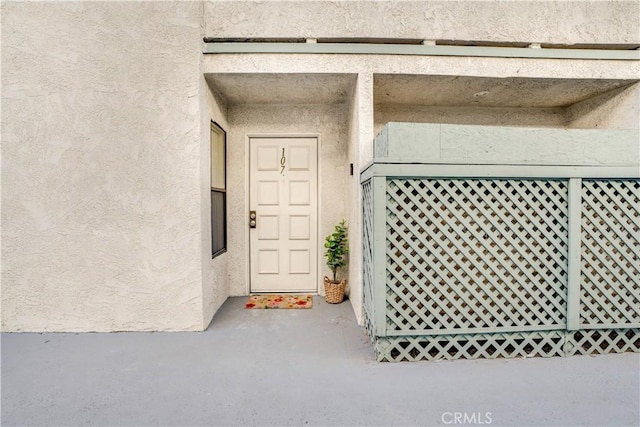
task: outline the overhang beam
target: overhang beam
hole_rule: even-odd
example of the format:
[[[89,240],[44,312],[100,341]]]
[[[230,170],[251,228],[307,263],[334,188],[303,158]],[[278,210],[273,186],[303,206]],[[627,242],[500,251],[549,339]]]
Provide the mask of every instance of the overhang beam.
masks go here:
[[[345,54],[443,56],[517,58],[562,59],[619,60],[635,61],[640,60],[640,50],[574,49],[507,47],[467,46],[433,45],[376,44],[354,43],[285,43],[251,42],[247,43],[229,42],[204,42],[203,54],[253,54],[257,53],[276,54]]]

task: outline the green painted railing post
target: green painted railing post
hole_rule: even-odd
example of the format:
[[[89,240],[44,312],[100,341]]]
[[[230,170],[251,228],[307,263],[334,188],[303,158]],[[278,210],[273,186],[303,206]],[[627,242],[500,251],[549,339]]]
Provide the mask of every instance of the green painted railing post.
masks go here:
[[[383,337],[387,335],[386,326],[386,217],[386,177],[382,176],[377,176],[372,178],[373,210],[373,290],[374,329],[376,337]]]
[[[581,240],[582,178],[570,178],[568,188],[568,276],[567,299],[567,330],[574,331],[580,329],[580,296],[581,274]]]

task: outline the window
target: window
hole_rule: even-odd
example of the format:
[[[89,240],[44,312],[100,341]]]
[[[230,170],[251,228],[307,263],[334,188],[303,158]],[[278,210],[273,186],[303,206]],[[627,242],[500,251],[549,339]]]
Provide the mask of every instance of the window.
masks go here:
[[[212,243],[212,258],[226,252],[227,237],[226,234],[226,224],[227,220],[226,211],[226,132],[212,120],[211,125],[211,169],[210,173],[211,191],[211,221]]]

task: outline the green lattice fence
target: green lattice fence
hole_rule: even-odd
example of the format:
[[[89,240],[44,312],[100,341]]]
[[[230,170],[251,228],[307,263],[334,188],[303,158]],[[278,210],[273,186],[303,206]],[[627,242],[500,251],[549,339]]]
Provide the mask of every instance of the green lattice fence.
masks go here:
[[[372,337],[374,336],[373,325],[372,321],[373,317],[373,246],[373,196],[371,182],[370,180],[362,185],[363,209],[364,209],[363,222],[363,280],[364,284],[363,289],[363,301],[365,324],[368,334]]]
[[[364,299],[366,328],[373,339],[378,359],[387,361],[534,356],[555,356],[634,351],[640,350],[640,180],[634,179],[527,178],[460,178],[404,176],[401,168],[396,175],[388,168],[363,180]]]
[[[582,238],[580,314],[580,324],[582,328],[598,327],[604,325],[614,328],[640,322],[640,247],[638,243],[640,226],[640,181],[624,180],[583,180],[582,185],[582,211],[581,220]]]

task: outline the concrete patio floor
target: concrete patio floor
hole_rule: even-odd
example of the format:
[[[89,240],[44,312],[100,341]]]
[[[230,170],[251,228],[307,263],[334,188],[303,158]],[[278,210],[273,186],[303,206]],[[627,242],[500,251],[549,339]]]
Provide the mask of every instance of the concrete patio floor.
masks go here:
[[[404,363],[377,363],[364,331],[357,326],[349,302],[332,307],[316,296],[312,310],[243,310],[244,298],[229,298],[205,333],[24,334],[2,334],[1,425],[430,425],[462,425],[466,417],[467,425],[594,425],[640,425],[640,354],[627,354],[587,357]]]

